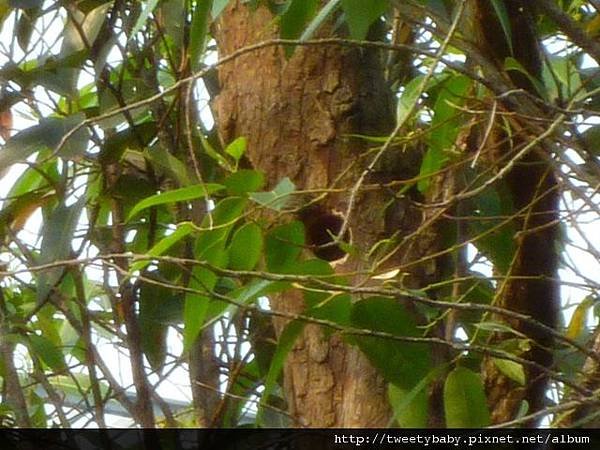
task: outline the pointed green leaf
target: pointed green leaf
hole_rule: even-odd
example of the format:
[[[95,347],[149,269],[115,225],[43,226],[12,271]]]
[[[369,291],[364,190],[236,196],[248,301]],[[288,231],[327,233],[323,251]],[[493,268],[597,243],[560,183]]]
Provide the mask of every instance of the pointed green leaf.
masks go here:
[[[185,298],[184,317],[184,350],[189,350],[191,346],[199,335],[203,328],[209,309],[213,300],[210,294],[215,287],[218,279],[217,275],[207,267],[195,266],[192,272],[192,276],[188,287],[199,292],[197,293],[187,293]],[[205,250],[200,254],[196,252],[194,257],[201,259],[215,267],[224,268],[227,263],[227,254],[221,241],[208,250]]]
[[[239,197],[228,197],[219,202],[209,216],[207,216],[203,219],[202,226],[203,230],[201,231],[195,244],[195,248],[194,253],[196,258],[201,260],[204,259],[210,249],[217,244],[224,244],[228,238],[231,231],[244,212],[247,201],[247,199]]]
[[[317,0],[291,0],[287,9],[281,18],[281,37],[285,39],[297,39],[301,34],[309,20],[313,18],[316,12],[319,1]]]
[[[225,152],[231,156],[237,161],[239,161],[246,151],[247,145],[247,139],[244,137],[239,137],[232,142],[225,148]]]
[[[600,125],[596,125],[591,127],[585,131],[581,135],[581,139],[585,147],[585,150],[593,156],[600,156]]]
[[[228,197],[219,202],[211,214],[212,222],[206,217],[202,224],[203,229],[199,234],[194,247],[194,257],[198,260],[219,268],[227,267],[228,260],[228,254],[225,248],[225,244],[232,229],[244,210],[247,200],[239,197]],[[184,315],[184,349],[188,350],[202,330],[207,319],[213,318],[215,315],[208,315],[216,302],[220,305],[225,303],[211,297],[210,294],[215,287],[218,278],[213,271],[206,267],[197,266],[193,269],[189,287],[200,292],[190,293],[186,295]],[[224,306],[217,314],[222,313],[228,305]],[[212,228],[208,227],[212,223]]]
[[[196,72],[201,68],[202,62],[202,57],[205,51],[209,35],[210,13],[213,7],[213,0],[197,0],[193,15],[190,34],[190,47],[189,51],[192,71]]]
[[[213,2],[211,14],[213,19],[216,19],[222,12],[228,4],[230,0],[213,0]]]
[[[289,269],[297,259],[302,251],[305,242],[304,227],[301,221],[294,221],[277,227],[268,233],[266,237],[265,248],[265,253],[267,268],[273,272],[283,272]]]
[[[66,365],[61,350],[48,339],[43,336],[31,334],[27,336],[31,345],[31,349],[34,355],[38,357],[50,368],[54,371],[59,372],[66,369]]]
[[[397,103],[396,116],[397,123],[404,124],[411,114],[423,91],[423,85],[424,76],[421,75],[414,78],[406,85]],[[387,138],[382,141],[385,142]]]
[[[184,351],[189,350],[202,331],[212,299],[210,295],[194,294],[188,293],[186,296],[184,310],[184,330],[183,337]],[[189,287],[194,289],[203,290],[213,289],[216,282],[217,278],[213,273],[206,269],[201,268],[197,268],[192,272],[196,281],[191,282]]]
[[[230,175],[223,183],[227,188],[228,192],[233,195],[242,195],[259,190],[264,186],[265,181],[264,174],[258,171],[246,169],[242,169]]]
[[[164,286],[147,283],[143,283],[139,291],[139,318],[142,349],[154,371],[160,371],[164,364],[167,353],[167,334],[169,325],[173,323],[181,323],[183,308],[183,296],[177,291]],[[159,273],[148,273],[144,277],[166,282],[170,280],[161,280]]]
[[[491,0],[492,5],[498,18],[502,28],[505,35],[504,37],[507,43],[512,55],[513,49],[512,41],[513,43],[512,34],[512,29],[510,21],[506,7],[504,1],[498,0]]]
[[[219,184],[208,183],[206,184],[200,184],[172,190],[154,195],[143,200],[136,204],[132,209],[127,219],[128,222],[137,214],[145,209],[155,206],[200,199],[224,189],[224,186]]]
[[[346,15],[346,21],[350,29],[351,37],[356,40],[363,40],[366,36],[371,25],[385,13],[389,6],[389,0],[372,0],[368,1],[362,0],[342,0],[342,7]]]
[[[192,183],[191,179],[188,173],[188,168],[184,163],[162,147],[156,144],[155,148],[143,152],[144,157],[151,161],[152,164],[160,173],[165,172],[179,183],[180,186],[185,187],[190,186]]]
[[[142,29],[151,13],[154,11],[160,0],[146,0],[145,7],[142,11],[137,20],[131,32],[130,36],[134,36]]]
[[[32,154],[40,150],[47,148],[54,150],[65,135],[82,122],[86,117],[82,114],[75,114],[75,115],[64,117],[54,117],[41,119],[39,124],[26,129],[18,133],[11,138],[0,152],[0,167],[4,168],[25,160]],[[64,144],[58,156],[67,157],[82,155],[87,148],[89,138],[89,133],[87,129],[83,128],[73,134]]]
[[[269,402],[269,399],[275,388],[278,379],[283,369],[286,360],[296,341],[303,331],[305,326],[305,322],[296,320],[287,324],[280,336],[278,342],[268,373],[265,379],[265,387],[261,396],[260,407],[257,418],[259,425],[262,421],[265,410],[263,406]]]
[[[404,389],[412,389],[430,370],[430,349],[426,344],[404,342],[387,338],[361,335],[351,337],[351,341],[357,344],[371,362],[387,380]],[[351,320],[354,327],[367,330],[371,330],[389,333],[396,336],[407,336],[418,337],[420,332],[414,320],[404,306],[396,299],[380,297],[372,297],[356,302],[353,307],[351,314]]]
[[[107,20],[107,11],[113,6],[111,2],[107,2],[93,9],[86,14],[77,9],[73,9],[63,32],[63,39],[60,56],[65,57],[77,52],[86,48],[86,44],[93,45],[99,33],[103,23]],[[72,22],[77,20],[77,25]]]
[[[250,198],[256,202],[266,207],[279,211],[283,209],[289,201],[292,193],[294,192],[296,188],[294,184],[290,179],[286,177],[280,181],[273,191],[267,192],[256,192],[251,194]]]
[[[446,423],[447,427],[452,428],[482,428],[490,425],[490,416],[483,384],[480,375],[464,367],[457,367],[447,377],[444,388],[444,400]]]
[[[505,58],[505,69],[508,71],[516,71],[521,73],[526,76],[535,88],[539,95],[543,98],[547,98],[547,92],[545,86],[541,82],[528,72],[526,68],[519,61],[512,57]]]
[[[450,78],[445,82],[434,106],[434,115],[431,126],[432,130],[429,139],[429,147],[423,159],[419,175],[423,178],[418,181],[418,188],[420,192],[425,192],[429,187],[431,181],[430,177],[444,167],[448,159],[448,152],[454,148],[462,124],[460,110],[456,107],[465,103],[467,94],[472,84],[472,80],[465,76],[459,75]]]
[[[162,239],[149,250],[146,254],[148,256],[159,256],[165,253],[170,248],[197,229],[191,222],[183,222],[178,225],[176,230]],[[151,262],[148,258],[144,260],[141,260],[134,263],[130,266],[130,273],[142,270],[148,266]]]
[[[524,387],[526,383],[526,377],[524,369],[522,365],[514,361],[505,359],[497,358],[492,358],[494,363],[500,371],[502,373],[509,378]]]
[[[588,321],[588,312],[597,302],[593,296],[588,296],[578,304],[572,316],[566,331],[566,337],[574,340],[579,338],[584,330]]]
[[[48,220],[44,225],[42,242],[41,246],[39,264],[46,264],[70,258],[72,250],[72,242],[81,213],[87,199],[83,197],[74,204],[70,206],[61,204],[55,208]],[[38,303],[44,302],[51,290],[62,277],[65,270],[64,266],[59,266],[46,271],[40,272],[37,278],[37,295]]]
[[[317,15],[309,24],[301,35],[300,40],[305,41],[311,39],[316,31],[320,28],[322,24],[326,22],[330,15],[339,7],[341,0],[329,0],[329,2],[321,9]]]
[[[253,270],[261,257],[263,246],[263,239],[261,230],[259,226],[253,223],[248,223],[237,230],[233,236],[229,249],[229,268],[236,270]]]
[[[394,414],[394,420],[403,428],[426,428],[428,424],[428,401],[426,388],[428,383],[419,383],[416,387],[409,389],[402,388],[393,384],[389,384],[388,389],[388,395]]]

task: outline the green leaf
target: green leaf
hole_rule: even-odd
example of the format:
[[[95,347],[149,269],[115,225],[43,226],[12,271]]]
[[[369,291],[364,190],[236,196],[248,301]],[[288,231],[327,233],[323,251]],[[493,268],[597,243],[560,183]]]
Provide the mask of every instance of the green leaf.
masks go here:
[[[526,383],[526,377],[525,372],[522,365],[514,361],[505,359],[497,358],[492,358],[494,363],[500,371],[502,373],[509,378],[524,387]]]
[[[327,321],[344,326],[351,326],[352,297],[348,294],[338,293],[333,293],[321,294],[321,297],[311,296],[312,292],[305,292],[305,300],[308,298],[306,302],[312,306],[306,313],[308,316]],[[333,330],[325,327],[324,332],[327,337]]]
[[[588,99],[588,91],[595,87],[586,82],[586,89],[582,89],[583,85],[581,78],[585,76],[571,59],[574,55],[563,56],[549,55],[546,59],[546,63],[543,68],[543,81],[549,94],[550,100],[565,99],[572,99],[575,95],[576,100]]]
[[[268,270],[274,272],[286,272],[296,261],[301,253],[305,243],[304,227],[301,221],[294,221],[275,228],[268,233],[266,237],[265,248],[265,257]]]
[[[46,414],[45,408],[46,408],[45,400],[40,397],[33,389],[26,391],[27,394],[26,398],[31,425],[35,428],[46,428],[48,425],[48,418]]]
[[[224,151],[231,156],[237,161],[239,161],[246,151],[247,145],[247,139],[244,137],[239,137],[232,142],[226,147]]]
[[[259,190],[264,186],[265,180],[263,173],[258,171],[247,169],[242,169],[230,175],[223,183],[227,188],[228,192],[233,195],[242,195]]]
[[[294,184],[290,179],[286,177],[280,181],[273,191],[267,192],[256,192],[251,194],[250,198],[254,201],[264,206],[280,212],[286,205],[290,199],[290,195],[294,192],[296,188]]]
[[[510,334],[520,337],[526,336],[524,334],[516,330],[510,326],[504,323],[500,322],[488,321],[478,323],[474,325],[479,329],[490,332]]]
[[[389,0],[372,0],[368,1],[362,0],[342,0],[342,7],[346,15],[346,21],[350,29],[350,34],[353,39],[358,40],[362,40],[367,36],[370,26],[386,12],[389,6]]]
[[[172,190],[154,195],[143,200],[136,204],[131,211],[127,219],[128,222],[137,214],[145,209],[156,206],[199,199],[207,196],[224,189],[224,185],[208,183],[206,184],[200,184]]]
[[[113,82],[118,83],[120,89],[118,95],[110,90],[101,90],[99,97],[99,113],[103,114],[120,109],[123,101],[128,104],[143,100],[154,94],[144,79],[140,77],[128,76],[122,80],[116,80]],[[123,114],[115,114],[98,122],[103,129],[108,130],[114,127],[119,127],[123,124],[129,122],[128,117],[131,117],[135,122],[141,124],[145,121],[152,122],[149,110],[146,106],[142,106],[129,110],[127,115]],[[112,73],[119,73],[123,71],[122,66],[117,66]]]
[[[445,74],[441,74],[430,78],[423,87],[423,83],[425,79],[425,75],[420,75],[414,78],[406,85],[402,94],[398,100],[396,115],[397,124],[404,124],[412,115],[413,109],[423,92],[428,90],[445,81],[449,77]],[[387,141],[387,137],[378,139],[369,136],[368,140],[383,143]]]
[[[147,0],[146,6],[139,15],[137,20],[131,32],[130,37],[134,36],[142,29],[151,13],[154,11],[160,0]]]
[[[428,388],[432,382],[445,372],[447,368],[446,363],[435,367],[411,389],[402,388],[394,384],[388,385],[388,397],[394,413],[394,419],[401,428],[427,428],[429,417],[428,413],[429,405],[429,393]]]
[[[300,37],[305,26],[315,15],[320,0],[291,0],[287,9],[281,18],[280,33],[282,38],[287,39],[296,39]]]
[[[170,248],[177,243],[197,229],[196,226],[189,222],[183,222],[177,225],[177,229],[172,233],[162,239],[145,254],[150,257],[155,256],[159,256],[165,253]],[[144,260],[141,260],[134,263],[130,266],[130,273],[143,270],[152,262],[148,259]]]
[[[427,388],[429,380],[424,379],[411,389],[407,389],[399,387],[394,384],[389,384],[388,389],[388,397],[394,413],[394,420],[403,428],[426,428],[428,424],[428,401]]]
[[[153,15],[160,18],[165,36],[166,45],[170,47],[168,51],[175,52],[180,52],[184,44],[184,36],[187,32],[186,28],[187,26],[188,2],[184,0],[161,0],[158,7],[158,11],[154,11]]]
[[[189,350],[191,346],[199,335],[204,325],[210,305],[213,300],[210,294],[214,289],[218,279],[215,273],[207,267],[195,266],[192,272],[189,288],[199,291],[199,293],[190,293],[186,294],[184,311],[184,351]],[[220,242],[209,249],[197,248],[194,256],[215,267],[222,268],[226,266],[227,262],[227,254],[224,248],[223,242]]]
[[[200,139],[203,148],[206,154],[220,165],[221,167],[230,172],[233,172],[235,168],[231,165],[229,161],[214,148],[209,141],[205,136],[201,134]]]
[[[106,137],[100,151],[98,158],[104,164],[117,162],[122,158],[123,154],[126,150],[135,150],[143,153],[151,160],[157,152],[154,147],[150,150],[145,147],[155,137],[157,132],[155,121],[148,121],[137,125],[128,127],[120,131],[113,133]]]
[[[214,245],[225,243],[233,227],[242,215],[247,202],[246,198],[234,197],[228,197],[219,202],[210,215],[205,217],[202,223],[203,230],[200,233],[196,242],[194,251],[196,258],[203,259],[206,252],[210,250]]]
[[[510,20],[504,1],[498,0],[491,0],[492,5],[498,18],[504,33],[506,41],[510,50],[511,54],[513,54],[513,47],[512,30]]]
[[[86,374],[74,372],[69,375],[60,375],[49,378],[49,382],[55,387],[61,391],[63,391],[69,396],[81,400],[81,394],[82,390],[87,391],[90,386],[89,376]],[[110,388],[107,382],[103,380],[99,380],[99,384],[100,392],[103,397],[107,396],[110,392]]]
[[[148,149],[143,153],[144,157],[148,159],[159,173],[165,173],[177,181],[183,187],[192,185],[192,181],[188,173],[188,167],[181,161],[160,145],[156,145],[152,149]]]
[[[516,231],[514,222],[510,222],[500,227],[497,226],[502,217],[508,217],[514,213],[512,200],[504,184],[498,182],[495,186],[488,187],[473,200],[475,208],[474,218],[468,222],[471,235],[476,237],[474,244],[494,265],[500,273],[507,273],[512,262],[517,247],[514,238]]]
[[[259,226],[253,223],[248,223],[237,230],[232,239],[229,249],[229,268],[236,270],[253,270],[260,259],[263,247],[263,239],[261,229]]]
[[[521,73],[526,76],[535,88],[538,93],[541,97],[545,99],[547,98],[547,94],[545,86],[537,79],[528,72],[525,68],[519,61],[512,57],[507,57],[505,60],[505,71],[516,71]]]
[[[59,372],[66,369],[66,365],[61,350],[48,339],[43,336],[33,334],[29,334],[28,338],[34,356],[38,357],[50,368],[54,371]]]
[[[311,290],[307,286],[303,293],[306,307],[307,307],[305,314],[312,317],[329,321],[344,326],[352,326],[351,319],[352,299],[350,295],[344,293],[332,292],[325,292],[319,289]],[[293,273],[299,275],[309,275],[315,279],[322,278],[331,283],[343,285],[347,284],[342,277],[334,276],[334,270],[329,263],[320,259],[311,259],[298,262],[293,267]],[[331,331],[325,328],[325,335]]]
[[[74,205],[66,206],[63,202],[55,208],[48,219],[43,228],[39,262],[41,264],[46,264],[70,258],[72,250],[72,241],[83,208],[86,200],[83,196]],[[59,266],[40,273],[37,278],[37,299],[39,305],[45,300],[52,289],[60,280],[65,270],[65,266]]]
[[[585,150],[593,156],[600,156],[600,125],[595,125],[584,131],[581,135],[581,140],[585,147]]]
[[[202,64],[202,57],[206,49],[209,33],[210,17],[210,13],[213,7],[213,0],[197,0],[192,21],[190,35],[190,46],[189,51],[192,71],[195,72],[201,68]]]
[[[592,296],[588,296],[578,304],[572,316],[566,331],[566,337],[574,340],[579,338],[584,330],[588,321],[588,314],[591,308],[597,303],[595,298]]]
[[[107,12],[112,7],[112,3],[104,3],[85,14],[79,9],[73,8],[68,16],[63,33],[63,39],[60,52],[59,57],[63,59],[79,53],[88,53],[88,45],[93,46],[97,38],[102,26],[107,21]],[[81,70],[81,66],[73,68],[67,68],[61,67],[58,69],[59,81],[62,88],[67,91],[70,97],[75,97],[77,92],[77,83]]]
[[[351,338],[366,355],[371,362],[387,380],[404,389],[412,389],[430,370],[430,347],[425,344],[404,342],[387,338],[359,335]],[[404,306],[398,300],[381,297],[372,297],[356,302],[353,307],[351,314],[351,320],[354,327],[362,329],[389,333],[396,336],[418,337],[420,333],[414,320]]]
[[[56,117],[46,118],[40,120],[39,124],[26,129],[18,133],[10,139],[8,141],[0,153],[0,167],[5,168],[19,162],[25,161],[29,156],[37,151],[47,148],[54,150],[65,135],[82,122],[86,118],[82,113],[60,118]],[[87,147],[89,139],[89,133],[87,129],[83,128],[73,134],[65,143],[58,154],[59,156],[67,158],[83,155]]]
[[[106,21],[108,10],[113,6],[111,2],[107,2],[93,9],[86,14],[77,9],[73,9],[71,14],[68,19],[63,32],[63,40],[60,53],[60,57],[65,57],[82,50],[86,49],[86,44],[93,45],[99,33],[103,23]],[[77,20],[77,26],[72,22]]]
[[[257,417],[257,423],[262,423],[265,410],[264,405],[268,404],[271,395],[277,383],[277,381],[283,369],[286,360],[296,341],[304,329],[306,322],[295,320],[286,325],[279,338],[277,346],[267,375],[264,384],[265,386],[262,394]]]
[[[183,311],[183,296],[178,292],[164,286],[148,283],[143,283],[139,292],[139,318],[142,349],[146,356],[153,370],[159,371],[164,364],[167,352],[167,336],[169,323],[181,323]],[[169,282],[169,280],[161,279],[160,273],[149,273],[144,276],[160,282]]]
[[[461,113],[456,107],[465,103],[467,94],[472,84],[472,80],[466,76],[458,75],[449,78],[444,84],[434,106],[434,116],[431,125],[432,131],[429,138],[429,147],[423,159],[420,171],[420,179],[418,183],[419,192],[425,192],[429,187],[431,180],[430,176],[439,171],[448,161],[448,151],[454,148],[462,124]]]
[[[330,0],[319,12],[315,18],[311,21],[302,34],[300,38],[301,41],[305,41],[311,39],[314,34],[336,9],[339,7],[341,0]]]
[[[235,224],[242,214],[247,203],[247,199],[236,197],[228,197],[218,203],[211,214],[213,227],[209,228],[210,221],[207,216],[202,223],[204,229],[200,232],[194,247],[194,256],[197,260],[205,262],[215,267],[223,268],[227,266],[228,254],[225,249],[225,243]],[[186,295],[184,315],[184,349],[189,349],[201,331],[207,317],[215,317],[209,314],[213,305],[217,302],[220,307],[223,302],[211,298],[210,293],[214,288],[218,278],[210,269],[198,266],[193,269],[192,276],[189,287],[207,293],[190,293]],[[218,308],[218,314],[222,313],[228,305],[223,308]]]
[[[211,300],[207,295],[188,295],[186,298],[184,310],[184,331],[183,335],[184,351],[188,351],[191,347],[202,330],[203,325],[206,317]]]
[[[222,12],[228,4],[230,0],[213,0],[212,9],[212,10],[211,14],[213,19],[216,19]]]
[[[30,2],[33,6],[29,7],[21,12],[16,28],[16,33],[17,41],[22,50],[27,53],[34,27],[37,20],[41,12],[41,6],[40,2]]]
[[[446,423],[447,427],[452,428],[484,428],[490,424],[490,416],[488,408],[483,384],[480,375],[464,367],[457,367],[447,377],[444,387],[444,400]]]
[[[289,288],[288,283],[277,282],[266,280],[253,280],[247,285],[229,293],[229,297],[233,299],[240,304],[248,304],[255,301],[259,297],[276,293]],[[210,305],[208,306],[208,310],[205,314],[205,322],[221,316],[227,312],[233,315],[239,307],[223,300],[215,299],[211,299]]]

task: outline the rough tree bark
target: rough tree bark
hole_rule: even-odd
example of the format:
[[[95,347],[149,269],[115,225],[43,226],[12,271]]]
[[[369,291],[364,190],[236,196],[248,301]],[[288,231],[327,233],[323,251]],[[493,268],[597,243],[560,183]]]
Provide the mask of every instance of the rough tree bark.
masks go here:
[[[339,187],[349,190],[368,161],[364,160],[365,143],[344,136],[353,133],[383,135],[389,132],[393,124],[392,99],[384,81],[376,53],[368,51],[325,46],[296,49],[291,59],[286,59],[282,47],[270,47],[254,52],[220,68],[219,75],[221,91],[215,103],[220,135],[225,143],[239,136],[248,137],[248,157],[254,167],[264,171],[272,188],[283,177],[290,177],[299,189]],[[308,326],[289,357],[284,376],[288,408],[300,426],[352,427],[357,426],[386,426],[390,415],[384,381],[357,349],[348,346],[335,337],[327,340],[316,326]],[[263,6],[254,11],[239,2],[234,2],[222,16],[214,32],[221,57],[256,42],[278,37],[272,14]],[[355,241],[364,253],[386,233],[384,214],[386,197],[376,193],[360,195],[349,223]],[[301,293],[293,292],[271,300],[274,309],[295,313],[304,311]],[[322,202],[325,209],[345,211],[347,204],[347,194],[330,195]],[[343,269],[357,268],[357,261],[350,261]],[[275,327],[279,333],[284,323],[276,320]]]
[[[558,265],[558,252],[554,244],[557,238],[558,214],[558,198],[557,183],[546,146],[540,145],[535,147],[514,164],[503,180],[510,195],[516,217],[513,222],[516,230],[516,252],[504,282],[499,283],[496,305],[525,314],[553,328],[557,326],[559,302],[557,288],[554,281]],[[508,0],[504,2],[511,29],[511,46],[496,13],[487,0],[472,1],[475,41],[485,56],[495,63],[499,70],[504,71],[506,58],[511,57],[518,61],[528,74],[513,70],[507,73],[514,86],[533,96],[539,95],[531,79],[541,79],[542,72],[541,51],[532,3],[524,0]],[[497,423],[514,419],[523,401],[527,401],[530,414],[543,408],[548,376],[539,369],[526,367],[526,386],[520,386],[499,371],[491,359],[487,359],[484,365],[484,375],[493,422]],[[508,110],[515,113],[510,120],[511,133],[507,133],[504,123],[498,123],[493,137],[488,142],[489,158],[492,165],[497,170],[508,164],[536,135],[531,129],[531,119],[521,116],[507,106]],[[545,367],[552,367],[552,337],[528,322],[511,321],[510,325],[527,336],[531,342],[531,350],[522,356]]]

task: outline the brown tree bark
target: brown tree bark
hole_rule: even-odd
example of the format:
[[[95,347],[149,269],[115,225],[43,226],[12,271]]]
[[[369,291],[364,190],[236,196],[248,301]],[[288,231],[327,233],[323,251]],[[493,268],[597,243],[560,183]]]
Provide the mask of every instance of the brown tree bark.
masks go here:
[[[504,124],[499,123],[488,143],[489,161],[495,171],[512,161],[513,166],[501,181],[505,184],[513,204],[515,217],[513,221],[517,233],[515,237],[516,251],[505,280],[499,283],[496,304],[510,310],[520,312],[552,328],[557,326],[559,302],[557,288],[554,281],[558,266],[558,252],[555,246],[558,222],[558,198],[557,183],[546,146],[541,144],[514,162],[517,154],[536,136],[530,118],[522,117],[508,105],[503,106],[514,114],[510,121],[512,131],[508,134]],[[539,95],[532,80],[541,79],[542,71],[541,52],[532,3],[524,0],[508,0],[503,3],[510,22],[512,43],[510,43],[497,15],[487,0],[471,2],[473,26],[475,40],[482,53],[518,88],[533,96]],[[514,419],[523,401],[527,401],[529,414],[544,408],[548,377],[546,373],[534,367],[525,367],[526,385],[520,386],[501,372],[491,359],[485,359],[484,376],[493,422],[498,423]],[[532,349],[521,356],[547,368],[552,367],[552,337],[530,322],[512,320],[509,326],[529,337]],[[505,62],[510,56],[519,62],[528,74],[518,71],[505,72]],[[504,337],[496,336],[496,340]]]
[[[283,177],[290,177],[299,189],[345,188],[346,193],[327,196],[323,203],[325,209],[346,211],[348,191],[369,162],[364,159],[365,143],[344,136],[353,133],[383,135],[389,132],[393,124],[392,99],[384,81],[376,53],[370,51],[325,46],[308,48],[296,48],[294,55],[287,60],[281,47],[268,47],[241,57],[219,69],[221,91],[214,104],[221,138],[226,143],[239,136],[248,137],[248,156],[252,166],[263,171],[271,188]],[[334,337],[327,339],[318,327],[309,324],[296,344],[285,367],[284,381],[288,406],[298,426],[331,427],[386,426],[390,418],[385,382],[360,352]],[[277,37],[278,33],[270,13],[264,6],[252,11],[240,2],[232,2],[220,19],[214,31],[221,57],[254,43]],[[355,242],[364,253],[386,233],[384,212],[386,197],[376,193],[360,195],[349,223]],[[272,298],[273,309],[294,313],[303,312],[303,300],[299,291]],[[359,268],[360,262],[350,260],[343,269]],[[276,320],[275,326],[278,334],[285,323]]]

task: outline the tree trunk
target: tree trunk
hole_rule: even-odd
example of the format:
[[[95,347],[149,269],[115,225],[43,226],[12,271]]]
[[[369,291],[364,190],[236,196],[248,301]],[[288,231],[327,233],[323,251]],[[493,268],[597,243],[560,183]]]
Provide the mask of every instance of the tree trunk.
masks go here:
[[[248,138],[248,157],[252,166],[264,172],[271,188],[283,177],[290,177],[299,189],[342,188],[343,193],[327,195],[321,206],[327,210],[346,211],[348,193],[368,162],[364,160],[366,146],[362,141],[344,136],[350,134],[386,135],[393,125],[392,98],[385,84],[376,52],[328,46],[296,48],[293,56],[287,60],[282,47],[270,46],[240,57],[218,69],[221,91],[214,104],[221,138],[226,143],[241,135]],[[328,427],[386,426],[390,418],[385,382],[357,349],[350,347],[336,337],[326,338],[318,327],[309,324],[297,342],[285,366],[284,381],[288,408],[299,426]],[[259,7],[255,12],[240,2],[234,2],[223,14],[214,31],[221,58],[254,43],[277,37],[278,31],[274,25],[273,17],[265,7]],[[354,241],[364,253],[385,235],[384,203],[389,200],[379,193],[360,194],[349,222]],[[272,309],[298,314],[304,310],[303,300],[300,292],[289,292],[271,299]],[[342,267],[346,270],[359,268],[359,261],[349,261]],[[276,319],[275,328],[279,334],[285,322]]]
[[[558,221],[558,197],[557,184],[547,147],[541,143],[516,161],[516,156],[536,135],[530,119],[505,106],[514,116],[509,120],[511,132],[506,132],[506,125],[501,122],[497,124],[493,137],[488,141],[489,159],[496,172],[509,163],[514,165],[500,182],[504,182],[513,204],[516,249],[512,262],[498,286],[495,305],[525,314],[549,327],[557,328],[559,301],[555,280],[558,264],[558,251],[555,246]],[[496,12],[487,0],[479,0],[470,4],[475,10],[473,16],[476,41],[482,52],[500,71],[504,71],[506,59],[510,57],[519,62],[527,74],[515,70],[505,72],[516,88],[524,90],[532,96],[539,95],[532,80],[541,79],[542,71],[541,49],[536,30],[532,3],[525,0],[507,0],[504,4],[510,23],[512,41],[511,45]],[[544,408],[548,377],[543,371],[531,366],[525,367],[526,385],[521,386],[503,374],[489,357],[484,364],[484,375],[493,421],[499,423],[514,419],[523,402],[527,402],[529,414]],[[548,368],[552,366],[552,337],[530,322],[512,320],[508,325],[530,338],[531,349],[522,356],[537,364]],[[496,340],[505,338],[496,335]]]

